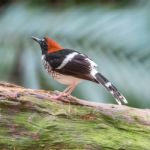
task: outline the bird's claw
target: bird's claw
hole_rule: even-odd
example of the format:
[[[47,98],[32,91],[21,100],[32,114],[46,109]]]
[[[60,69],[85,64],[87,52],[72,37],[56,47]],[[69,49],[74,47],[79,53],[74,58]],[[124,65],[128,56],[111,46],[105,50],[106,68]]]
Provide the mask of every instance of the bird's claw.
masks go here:
[[[57,95],[52,95],[51,98],[57,100],[62,98],[63,97],[67,97],[69,95],[66,93],[60,93]]]

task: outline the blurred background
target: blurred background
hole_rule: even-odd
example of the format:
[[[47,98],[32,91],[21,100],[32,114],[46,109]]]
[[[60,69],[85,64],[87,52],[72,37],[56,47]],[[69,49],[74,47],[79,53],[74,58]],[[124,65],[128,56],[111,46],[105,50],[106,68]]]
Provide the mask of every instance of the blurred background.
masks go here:
[[[150,108],[150,14],[150,0],[97,0],[93,1],[83,0],[21,0],[1,0],[0,3],[0,80],[15,83],[28,88],[52,90],[63,90],[66,86],[61,85],[48,76],[42,65],[41,58],[41,52],[40,48],[31,38],[32,35],[42,38],[44,36],[49,36],[57,41],[66,48],[74,49],[87,54],[99,65],[99,71],[117,86],[120,91],[124,94],[128,101],[130,106],[142,108]],[[73,95],[86,100],[108,103],[115,103],[114,99],[111,96],[104,88],[91,82],[82,82],[76,89]]]

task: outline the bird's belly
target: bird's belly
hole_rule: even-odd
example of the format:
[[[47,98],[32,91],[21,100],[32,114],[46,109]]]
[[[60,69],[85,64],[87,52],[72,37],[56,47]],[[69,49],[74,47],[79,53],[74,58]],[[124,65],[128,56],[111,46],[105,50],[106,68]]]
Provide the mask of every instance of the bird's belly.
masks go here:
[[[66,75],[60,74],[56,72],[52,71],[52,69],[50,65],[45,61],[44,57],[42,58],[44,67],[48,73],[48,74],[52,76],[54,80],[55,80],[62,84],[66,85],[70,85],[74,83],[75,84],[79,84],[77,83],[81,82],[81,79],[73,77],[73,76]]]
[[[55,80],[62,84],[66,85],[70,85],[76,83],[74,84],[79,84],[77,83],[81,82],[81,79],[70,76],[56,73],[56,77],[55,75],[53,76],[54,80]]]

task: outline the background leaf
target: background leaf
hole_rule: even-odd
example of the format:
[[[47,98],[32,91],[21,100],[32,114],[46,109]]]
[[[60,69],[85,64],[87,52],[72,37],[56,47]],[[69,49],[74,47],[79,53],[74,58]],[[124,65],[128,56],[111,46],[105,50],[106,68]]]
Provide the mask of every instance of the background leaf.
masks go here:
[[[97,2],[96,4],[91,3],[91,4],[86,3],[81,5],[80,6],[76,0],[68,4],[67,1],[62,4],[57,4],[50,1],[42,2],[46,5],[33,5],[33,3],[25,3],[23,2],[4,5],[1,10],[0,29],[0,79],[15,82],[30,88],[40,88],[54,90],[54,89],[61,90],[66,86],[61,85],[48,76],[48,75],[42,67],[40,47],[31,40],[32,35],[40,37],[49,36],[56,40],[65,47],[78,50],[90,56],[99,66],[99,71],[103,74],[118,87],[128,100],[130,106],[145,108],[150,107],[150,86],[149,88],[150,80],[149,73],[150,75],[150,45],[149,8],[150,4],[149,1],[140,1],[133,1],[135,2],[123,1],[119,4],[117,1],[111,2],[108,1],[104,3]],[[114,102],[114,101],[110,94],[101,87],[91,82],[84,82],[79,85],[74,93],[74,95],[80,98],[102,102]]]

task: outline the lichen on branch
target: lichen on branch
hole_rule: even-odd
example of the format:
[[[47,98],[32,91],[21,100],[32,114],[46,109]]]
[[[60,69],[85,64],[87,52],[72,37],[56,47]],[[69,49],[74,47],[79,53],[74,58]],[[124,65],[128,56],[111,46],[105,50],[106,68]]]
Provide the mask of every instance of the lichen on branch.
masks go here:
[[[47,150],[64,149],[95,150],[116,150],[120,149],[125,150],[137,150],[141,149],[145,150],[149,150],[150,144],[150,110],[142,109],[131,108],[126,106],[121,106],[109,104],[105,104],[90,102],[82,100],[76,98],[71,96],[62,98],[61,100],[55,100],[51,99],[51,94],[55,94],[58,92],[52,92],[41,90],[26,89],[22,87],[4,82],[5,83],[0,83],[0,149],[13,149],[18,150],[22,149],[43,150],[41,149]]]

